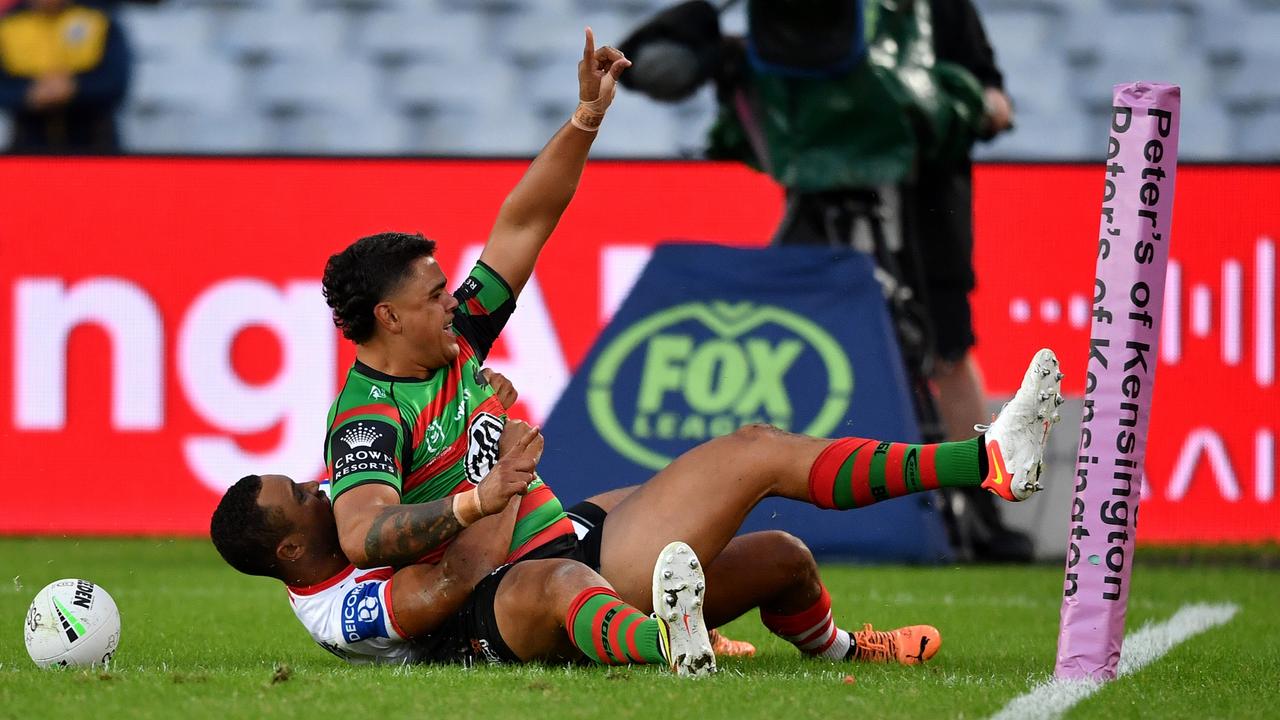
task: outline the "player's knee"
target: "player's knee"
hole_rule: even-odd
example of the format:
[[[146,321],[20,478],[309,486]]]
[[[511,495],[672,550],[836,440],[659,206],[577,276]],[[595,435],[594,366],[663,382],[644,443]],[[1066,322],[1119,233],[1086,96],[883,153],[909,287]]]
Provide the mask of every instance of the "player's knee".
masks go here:
[[[545,579],[547,594],[559,598],[572,598],[586,588],[598,586],[607,586],[607,582],[597,573],[581,563],[565,559],[552,559],[543,561],[550,565]]]
[[[817,578],[817,565],[812,553],[802,540],[788,533],[781,531],[767,531],[769,543],[769,559],[787,578],[797,581]]]
[[[779,438],[786,432],[773,425],[762,423],[752,423],[739,428],[731,435],[734,439],[745,443],[756,444]]]

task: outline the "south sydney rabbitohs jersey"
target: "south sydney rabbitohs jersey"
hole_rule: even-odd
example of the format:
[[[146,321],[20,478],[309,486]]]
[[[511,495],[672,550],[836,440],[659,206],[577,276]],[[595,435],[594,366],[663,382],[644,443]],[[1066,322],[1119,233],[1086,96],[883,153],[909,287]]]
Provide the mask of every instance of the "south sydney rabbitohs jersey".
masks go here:
[[[460,348],[459,356],[446,368],[437,369],[426,379],[388,376],[356,361],[329,413],[326,455],[331,497],[335,500],[344,492],[361,484],[382,483],[397,489],[404,504],[434,501],[475,487],[497,462],[499,438],[506,421],[506,412],[481,373],[483,361],[515,306],[514,296],[505,280],[483,263],[478,263],[455,293],[459,303],[453,325]],[[535,478],[521,502],[508,559],[514,560],[552,540],[574,531],[558,499],[540,478]],[[421,562],[436,562],[443,553],[448,542],[422,558]]]
[[[288,587],[289,598],[295,614],[316,642],[331,653],[353,664],[383,663],[402,664],[419,662],[420,651],[403,636],[392,615],[390,594],[393,569],[388,567],[360,571],[350,565],[346,570],[318,585],[302,588]]]

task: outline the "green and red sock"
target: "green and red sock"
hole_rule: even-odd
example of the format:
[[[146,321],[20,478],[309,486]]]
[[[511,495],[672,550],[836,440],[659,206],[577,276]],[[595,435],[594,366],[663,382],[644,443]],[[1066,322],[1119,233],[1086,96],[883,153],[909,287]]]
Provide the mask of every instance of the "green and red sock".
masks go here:
[[[845,438],[834,441],[822,451],[810,469],[809,488],[811,501],[819,507],[831,509],[849,509],[867,506],[879,501],[942,487],[979,487],[985,477],[987,460],[983,435],[971,440],[933,444],[892,443],[860,438]]]
[[[567,612],[565,626],[571,641],[591,660],[602,665],[623,664],[666,663],[660,639],[659,620],[647,617],[638,610],[622,601],[613,590],[605,587],[592,587],[584,590],[575,597]]]

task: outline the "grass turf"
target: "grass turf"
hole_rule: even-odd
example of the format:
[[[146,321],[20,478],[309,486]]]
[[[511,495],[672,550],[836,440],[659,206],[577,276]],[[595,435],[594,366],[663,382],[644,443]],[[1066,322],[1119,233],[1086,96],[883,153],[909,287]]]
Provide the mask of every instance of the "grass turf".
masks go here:
[[[224,566],[207,542],[168,540],[0,540],[0,717],[51,717],[88,710],[98,717],[164,718],[421,716],[447,718],[480,713],[483,717],[644,718],[670,714],[698,718],[987,717],[1052,672],[1062,571],[1059,567],[929,568],[826,566],[822,569],[843,627],[855,627],[865,620],[882,627],[926,621],[939,627],[945,644],[935,660],[923,668],[835,665],[801,659],[789,645],[767,634],[752,614],[726,627],[727,634],[756,643],[761,652],[752,660],[723,659],[719,676],[685,683],[655,668],[571,668],[540,666],[463,669],[430,667],[348,667],[312,643],[291,613],[283,590],[276,581],[241,576]],[[1140,552],[1129,606],[1128,629],[1167,618],[1186,602],[1235,602],[1242,611],[1227,625],[1184,642],[1150,667],[1107,687],[1078,706],[1068,717],[1250,718],[1277,717],[1280,647],[1275,599],[1280,596],[1280,573],[1256,569],[1143,567]],[[115,598],[123,617],[122,643],[110,672],[82,670],[40,671],[28,660],[19,629],[29,602],[44,584],[63,577],[84,577],[102,585]]]

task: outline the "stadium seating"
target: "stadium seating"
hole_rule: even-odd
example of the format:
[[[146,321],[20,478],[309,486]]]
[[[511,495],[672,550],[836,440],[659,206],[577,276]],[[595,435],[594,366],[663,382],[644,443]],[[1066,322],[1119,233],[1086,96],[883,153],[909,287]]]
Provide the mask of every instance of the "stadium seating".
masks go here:
[[[175,0],[155,6],[125,6],[120,13],[138,57],[133,89],[123,120],[127,147],[139,151],[491,154],[532,155],[574,106],[573,68],[581,48],[580,27],[591,24],[602,42],[618,40],[645,16],[670,3],[647,0]],[[1278,144],[1280,7],[1270,0],[977,0],[1017,111],[1015,131],[977,149],[979,159],[1089,159],[1098,156],[1111,84],[1141,77],[1179,82],[1186,100],[1182,158],[1250,160],[1280,158]],[[624,93],[596,150],[597,156],[656,157],[697,156],[716,109],[706,90],[687,103],[665,106]],[[746,29],[741,3],[723,16],[727,33]]]

